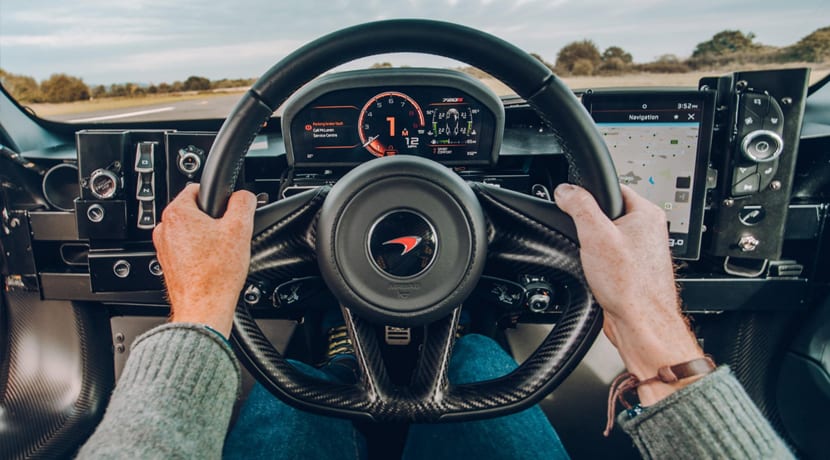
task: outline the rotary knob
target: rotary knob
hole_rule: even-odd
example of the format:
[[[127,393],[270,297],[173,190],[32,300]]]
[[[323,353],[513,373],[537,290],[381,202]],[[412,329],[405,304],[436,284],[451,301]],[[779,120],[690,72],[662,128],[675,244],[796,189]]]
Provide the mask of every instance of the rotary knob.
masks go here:
[[[783,149],[783,141],[779,134],[775,132],[767,130],[757,130],[749,133],[744,137],[741,143],[741,152],[750,160],[760,163],[773,161],[779,157]]]
[[[256,305],[261,300],[262,292],[258,286],[251,284],[246,289],[243,294],[243,298],[245,302],[249,305]]]
[[[192,145],[186,147],[179,150],[178,154],[177,167],[180,172],[189,178],[193,178],[201,168],[204,160],[204,151]]]
[[[531,311],[538,313],[542,313],[547,310],[551,303],[551,297],[547,292],[541,291],[529,297],[528,306]]]

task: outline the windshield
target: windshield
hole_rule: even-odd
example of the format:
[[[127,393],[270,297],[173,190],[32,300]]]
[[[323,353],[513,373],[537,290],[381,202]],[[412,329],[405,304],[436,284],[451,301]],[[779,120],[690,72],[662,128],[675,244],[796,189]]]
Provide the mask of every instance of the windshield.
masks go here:
[[[573,89],[634,86],[695,86],[702,76],[756,68],[811,67],[813,83],[830,72],[830,32],[826,0],[802,0],[797,2],[634,0],[516,0],[512,2],[450,0],[286,2],[254,0],[214,2],[139,0],[14,1],[0,0],[0,81],[11,95],[40,117],[72,123],[224,118],[242,93],[265,70],[299,46],[322,35],[347,26],[379,19],[418,17],[450,21],[478,28],[510,41],[546,62]],[[341,69],[399,66],[424,66],[460,69],[481,79],[501,96],[511,95],[510,89],[481,72],[462,63],[413,53],[370,57],[344,65]]]

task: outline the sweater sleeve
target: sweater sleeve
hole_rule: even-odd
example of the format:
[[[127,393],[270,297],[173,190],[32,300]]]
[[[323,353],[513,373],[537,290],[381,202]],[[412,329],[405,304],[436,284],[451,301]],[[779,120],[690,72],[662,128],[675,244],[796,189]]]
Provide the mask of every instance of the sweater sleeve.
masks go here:
[[[154,328],[136,339],[122,375],[113,393],[104,417],[94,433],[80,450],[78,458],[114,459],[129,458],[157,459],[180,458],[220,458],[235,399],[240,386],[240,369],[230,347],[222,337],[200,325],[193,324],[171,323]]]
[[[724,366],[696,382],[676,392],[632,418],[624,411],[617,418],[619,424],[632,438],[643,458],[702,459],[724,458],[737,459],[788,459],[794,456],[761,413],[728,368]]]

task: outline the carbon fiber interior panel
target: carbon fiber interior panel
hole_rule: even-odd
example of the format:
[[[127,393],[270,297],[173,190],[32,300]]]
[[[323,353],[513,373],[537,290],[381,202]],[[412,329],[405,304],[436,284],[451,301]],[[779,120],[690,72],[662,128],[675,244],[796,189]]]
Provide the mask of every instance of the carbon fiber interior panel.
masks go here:
[[[102,416],[113,387],[112,361],[108,336],[109,325],[104,308],[87,309],[80,305],[58,301],[41,301],[38,292],[7,292],[4,297],[4,332],[7,352],[3,357],[3,373],[0,379],[0,459],[45,458],[70,457],[92,432]]]

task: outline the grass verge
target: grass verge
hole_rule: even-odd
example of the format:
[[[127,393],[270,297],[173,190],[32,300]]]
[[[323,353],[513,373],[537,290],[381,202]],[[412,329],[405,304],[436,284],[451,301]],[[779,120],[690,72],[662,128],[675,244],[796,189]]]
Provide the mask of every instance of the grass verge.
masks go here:
[[[103,98],[67,103],[37,103],[27,104],[38,116],[48,118],[49,116],[85,113],[146,106],[224,96],[231,94],[238,94],[244,92],[246,87],[231,91],[201,92],[189,92],[155,95],[150,95],[139,97],[121,97]]]

